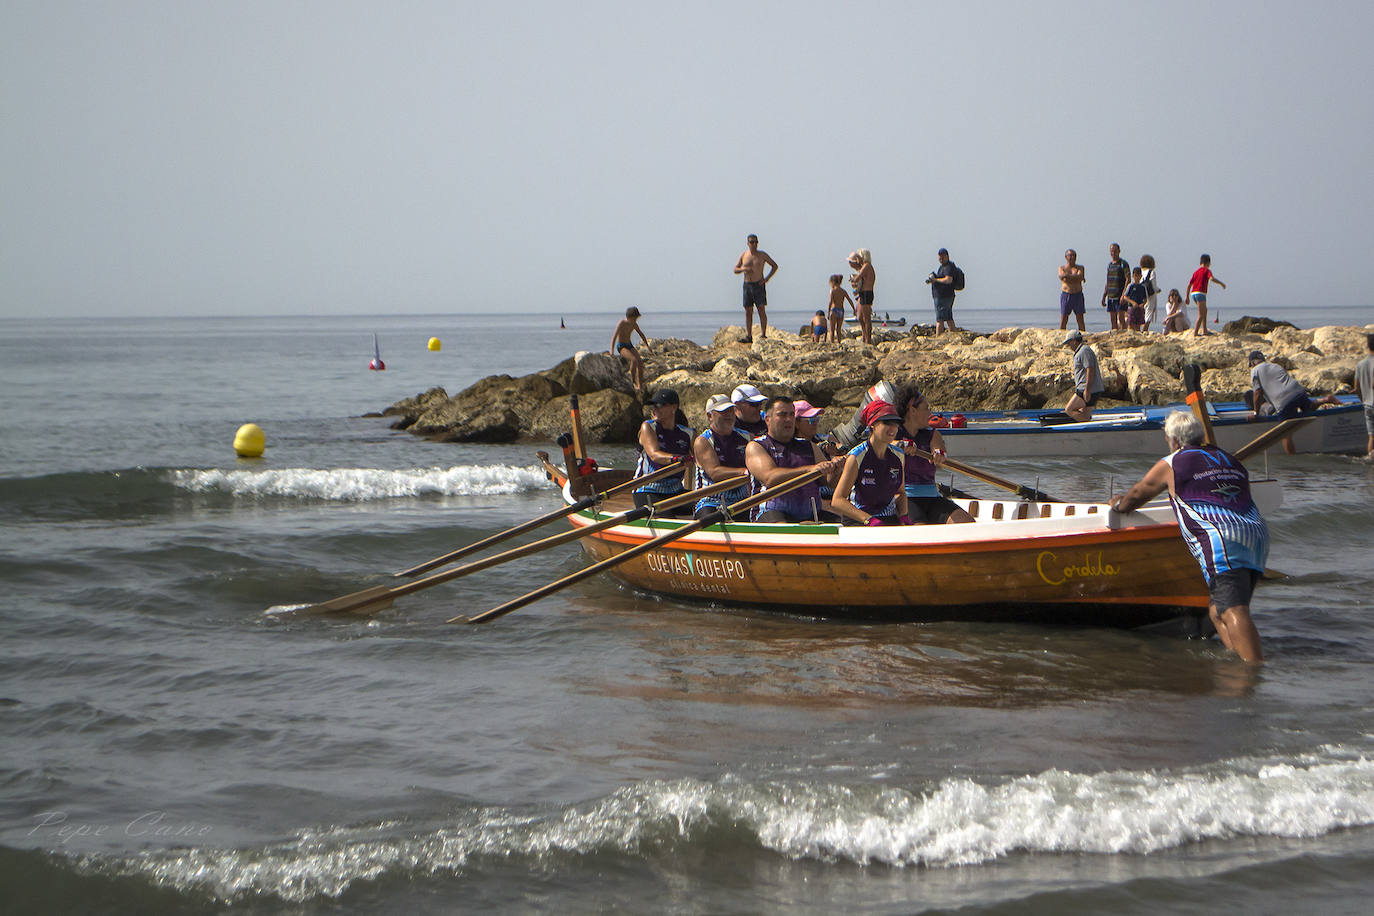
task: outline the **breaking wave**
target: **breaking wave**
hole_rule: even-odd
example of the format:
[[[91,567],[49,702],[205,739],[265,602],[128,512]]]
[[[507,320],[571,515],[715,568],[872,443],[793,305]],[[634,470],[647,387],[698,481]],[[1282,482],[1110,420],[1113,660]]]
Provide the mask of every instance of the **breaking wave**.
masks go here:
[[[178,487],[194,493],[227,493],[236,496],[304,498],[340,501],[355,501],[432,495],[443,496],[480,496],[505,494],[546,488],[548,483],[544,473],[529,468],[506,465],[470,466],[389,470],[366,468],[315,469],[298,468],[255,471],[243,470],[175,470],[170,472],[172,482]]]
[[[651,781],[624,788],[598,801],[551,811],[493,807],[466,809],[436,828],[393,822],[305,831],[289,842],[248,849],[192,848],[149,851],[127,856],[89,855],[71,860],[81,873],[111,876],[139,876],[160,886],[228,901],[267,894],[291,901],[340,896],[353,882],[381,877],[452,874],[481,869],[484,858],[544,860],[554,856],[647,855],[691,847],[739,855],[738,844],[789,858],[863,865],[946,867],[973,866],[1018,853],[1141,855],[1200,841],[1244,837],[1314,838],[1341,828],[1374,824],[1374,762],[1335,747],[1300,757],[1234,760],[1180,771],[1118,771],[1084,774],[1053,770],[988,785],[967,779],[944,779],[923,792],[887,786],[742,779]]]

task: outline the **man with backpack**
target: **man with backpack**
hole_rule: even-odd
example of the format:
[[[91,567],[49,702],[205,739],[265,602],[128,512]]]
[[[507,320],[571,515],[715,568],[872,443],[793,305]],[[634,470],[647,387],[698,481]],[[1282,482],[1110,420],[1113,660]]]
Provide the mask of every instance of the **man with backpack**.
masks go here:
[[[940,265],[937,270],[931,273],[925,282],[931,286],[936,318],[936,335],[946,330],[956,330],[953,317],[953,308],[956,292],[964,289],[965,281],[964,272],[950,260],[948,252],[945,248],[940,248],[937,254]]]

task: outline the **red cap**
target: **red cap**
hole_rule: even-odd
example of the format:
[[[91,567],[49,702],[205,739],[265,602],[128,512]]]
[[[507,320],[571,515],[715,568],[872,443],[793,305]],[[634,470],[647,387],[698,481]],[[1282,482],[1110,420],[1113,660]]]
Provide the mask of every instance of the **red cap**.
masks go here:
[[[865,426],[871,427],[877,423],[886,420],[900,422],[901,418],[892,404],[882,400],[873,400],[862,409],[861,417]]]

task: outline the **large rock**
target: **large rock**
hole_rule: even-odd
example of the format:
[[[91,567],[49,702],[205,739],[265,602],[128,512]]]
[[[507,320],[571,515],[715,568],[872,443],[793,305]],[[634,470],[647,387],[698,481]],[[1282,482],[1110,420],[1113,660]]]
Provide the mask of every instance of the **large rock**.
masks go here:
[[[611,355],[604,351],[579,351],[573,358],[573,366],[566,387],[570,393],[581,395],[601,390],[617,390],[633,397],[634,392],[626,364],[620,357]]]

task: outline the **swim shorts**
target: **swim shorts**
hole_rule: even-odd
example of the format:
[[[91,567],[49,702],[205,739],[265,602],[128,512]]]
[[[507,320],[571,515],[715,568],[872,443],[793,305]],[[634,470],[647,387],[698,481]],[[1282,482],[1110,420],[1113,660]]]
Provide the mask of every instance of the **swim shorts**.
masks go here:
[[[1083,293],[1073,293],[1061,292],[1060,305],[1061,316],[1066,316],[1070,314],[1085,315],[1085,302]]]
[[[618,356],[622,350],[628,349],[637,352],[635,346],[629,342],[622,342],[618,341],[616,344],[616,352]]]
[[[860,305],[868,305],[870,306],[874,304],[874,290],[861,290],[857,292],[857,300]]]
[[[938,299],[934,300],[934,308],[936,320],[938,321],[953,322],[952,314],[954,302],[953,298],[947,299]]]
[[[1207,296],[1205,293],[1197,292],[1190,293],[1190,299],[1194,304],[1205,305],[1207,300]]]
[[[1261,574],[1258,570],[1240,568],[1217,573],[1213,578],[1209,586],[1211,604],[1220,611],[1224,611],[1232,607],[1249,606],[1255,586]]]
[[[753,282],[745,281],[743,285],[743,308],[749,309],[755,306],[767,307],[766,285],[763,281]]]
[[[812,327],[812,332],[813,338],[820,338],[826,336],[828,329],[826,325],[823,324],[818,326],[814,325]]]
[[[1113,297],[1108,297],[1106,304],[1106,307],[1109,312],[1116,312],[1125,311],[1130,307],[1122,303],[1120,299]]]

